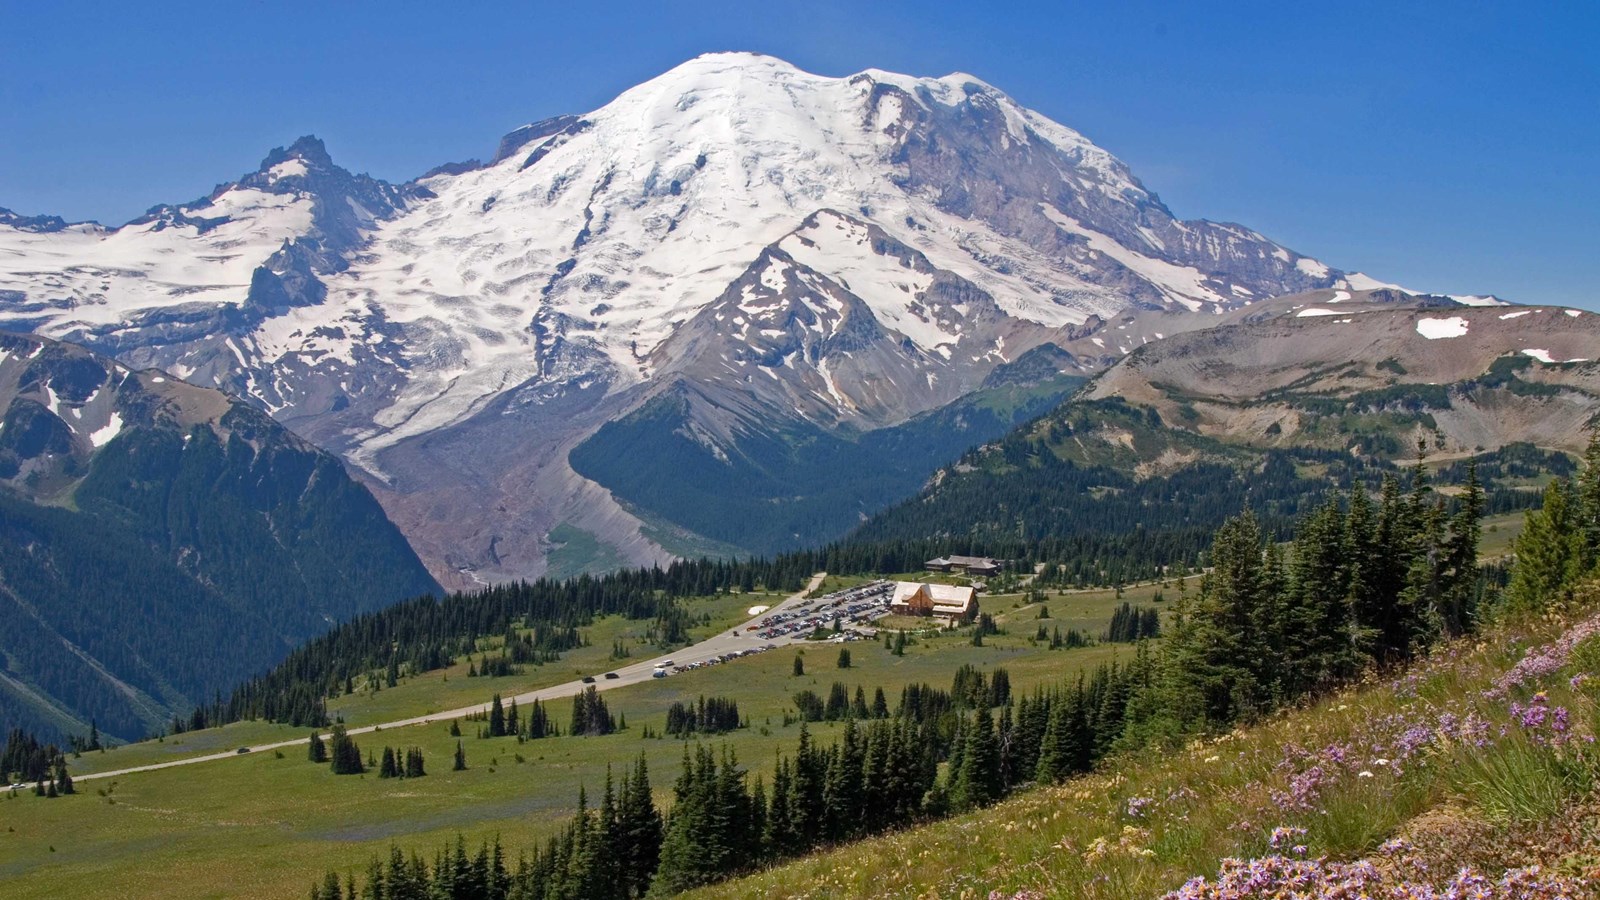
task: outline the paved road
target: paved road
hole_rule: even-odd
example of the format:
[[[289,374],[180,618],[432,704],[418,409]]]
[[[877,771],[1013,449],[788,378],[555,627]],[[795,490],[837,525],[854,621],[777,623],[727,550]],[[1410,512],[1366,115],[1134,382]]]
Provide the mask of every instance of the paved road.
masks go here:
[[[546,702],[573,696],[590,687],[603,691],[651,680],[656,663],[670,660],[677,666],[713,659],[728,652],[773,644],[782,645],[804,640],[804,634],[760,640],[753,632],[744,631],[748,621],[729,631],[723,631],[697,644],[650,659],[610,670],[619,676],[614,679],[603,678],[603,672],[595,672],[593,685],[578,680],[502,698],[505,704],[515,701],[522,708],[536,700]],[[350,728],[347,733],[354,735],[453,720],[488,711],[491,704],[486,703],[378,724]],[[122,769],[72,776],[75,783],[244,756],[235,750]],[[826,574],[821,572],[815,574],[805,588],[755,617],[751,621],[800,604],[809,593],[819,588]],[[310,742],[308,737],[251,746],[251,753],[302,746]]]

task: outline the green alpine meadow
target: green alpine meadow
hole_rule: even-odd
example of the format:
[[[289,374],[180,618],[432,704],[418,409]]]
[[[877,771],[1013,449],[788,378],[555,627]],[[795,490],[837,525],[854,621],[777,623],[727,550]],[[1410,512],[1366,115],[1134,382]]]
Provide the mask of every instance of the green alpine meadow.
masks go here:
[[[657,900],[680,897],[842,900],[1600,900],[1600,334],[1593,11],[1574,4],[1272,6],[898,3],[320,4],[12,5],[0,20],[0,737],[0,899]]]

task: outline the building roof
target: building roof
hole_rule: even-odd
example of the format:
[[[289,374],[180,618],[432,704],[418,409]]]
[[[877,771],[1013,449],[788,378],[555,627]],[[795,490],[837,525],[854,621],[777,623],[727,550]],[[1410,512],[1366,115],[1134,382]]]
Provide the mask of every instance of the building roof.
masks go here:
[[[931,566],[991,567],[999,567],[999,562],[995,559],[983,557],[955,556],[950,556],[930,560],[924,565]]]
[[[920,593],[924,593],[932,602],[935,614],[957,614],[966,612],[975,599],[975,589],[969,586],[958,586],[912,582],[897,582],[891,605],[904,604]]]

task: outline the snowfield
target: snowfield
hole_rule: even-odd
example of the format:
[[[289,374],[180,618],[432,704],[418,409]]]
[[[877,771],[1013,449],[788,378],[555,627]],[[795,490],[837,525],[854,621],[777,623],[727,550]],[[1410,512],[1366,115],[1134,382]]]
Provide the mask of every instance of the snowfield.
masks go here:
[[[1417,333],[1430,340],[1461,337],[1468,333],[1468,320],[1462,317],[1449,317],[1447,318],[1423,318],[1418,320],[1416,324]]]

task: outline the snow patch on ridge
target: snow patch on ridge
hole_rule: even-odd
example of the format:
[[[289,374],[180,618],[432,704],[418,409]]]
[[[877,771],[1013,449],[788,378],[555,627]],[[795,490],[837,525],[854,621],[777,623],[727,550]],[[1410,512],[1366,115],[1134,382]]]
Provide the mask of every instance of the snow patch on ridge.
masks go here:
[[[308,167],[304,160],[297,158],[293,158],[272,166],[267,170],[266,175],[269,183],[288,177],[305,176],[308,172]]]
[[[1361,291],[1368,291],[1386,289],[1391,289],[1405,291],[1406,289],[1399,285],[1379,280],[1360,272],[1352,272],[1347,274],[1343,280],[1344,284],[1352,290]]]
[[[1315,278],[1324,278],[1330,274],[1330,270],[1325,264],[1313,259],[1302,257],[1296,260],[1296,269],[1303,273]]]
[[[1468,333],[1468,320],[1462,317],[1449,317],[1447,318],[1425,318],[1419,319],[1416,325],[1417,332],[1429,340],[1461,337]]]
[[[119,413],[112,412],[106,425],[90,433],[88,439],[93,447],[98,448],[103,446],[119,434],[123,426],[123,421]]]

